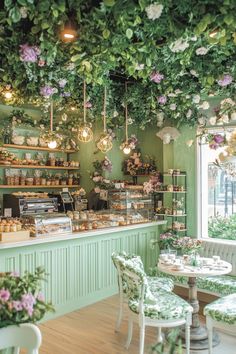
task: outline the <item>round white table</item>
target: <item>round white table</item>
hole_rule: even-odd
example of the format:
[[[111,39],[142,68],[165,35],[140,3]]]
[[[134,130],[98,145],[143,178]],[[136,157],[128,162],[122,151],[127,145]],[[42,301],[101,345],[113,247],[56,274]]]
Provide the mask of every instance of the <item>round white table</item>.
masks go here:
[[[219,266],[213,262],[213,259],[208,258],[204,258],[209,264],[200,266],[183,265],[183,269],[177,270],[174,264],[170,265],[163,262],[159,261],[158,266],[159,270],[165,273],[176,276],[185,276],[189,278],[188,282],[189,290],[189,304],[193,307],[192,324],[190,331],[190,342],[191,340],[190,348],[194,350],[200,350],[208,348],[208,340],[206,327],[200,324],[199,315],[199,303],[197,295],[197,288],[196,277],[213,276],[229,274],[232,270],[232,265],[225,261],[221,261]],[[217,345],[219,343],[219,339],[215,335],[213,345]]]

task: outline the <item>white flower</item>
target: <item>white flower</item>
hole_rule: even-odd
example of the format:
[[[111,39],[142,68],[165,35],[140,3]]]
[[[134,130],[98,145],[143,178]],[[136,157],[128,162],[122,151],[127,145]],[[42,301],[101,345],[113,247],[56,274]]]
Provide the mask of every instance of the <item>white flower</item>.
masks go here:
[[[192,96],[189,95],[184,96],[187,98],[185,99],[188,99]]]
[[[179,38],[179,39],[171,43],[169,47],[171,51],[175,53],[182,52],[187,48],[189,47],[189,46],[188,42],[184,40],[181,38]]]
[[[144,64],[137,64],[135,68],[137,70],[143,70],[144,68]]]
[[[192,41],[197,41],[197,36],[194,36],[189,39]]]
[[[187,112],[186,117],[189,118],[192,116],[192,111],[190,108]]]
[[[132,125],[133,123],[133,119],[132,118],[128,118],[127,123],[129,124],[127,125]]]
[[[163,5],[161,4],[155,3],[153,4],[152,4],[145,8],[146,14],[147,12],[147,17],[152,20],[156,20],[157,19],[161,16],[163,9]]]
[[[60,128],[57,126],[56,129],[56,131],[59,131]]]
[[[170,110],[175,111],[176,109],[176,104],[172,103],[174,104],[172,104],[169,106]]]
[[[175,92],[177,94],[181,94],[183,91],[179,89],[176,89]]]
[[[198,107],[201,108],[204,110],[210,109],[209,108],[210,106],[208,102],[206,101],[205,101]]]
[[[208,53],[209,49],[209,48],[204,47],[200,47],[196,49],[196,55],[206,55]]]
[[[215,125],[217,120],[217,117],[215,116],[211,116],[213,117],[210,117],[209,121],[210,125]]]
[[[235,121],[236,119],[236,112],[232,112],[234,113],[231,113],[231,120]]]
[[[199,117],[198,120],[199,125],[205,125],[205,118],[203,117]]]
[[[118,116],[118,112],[116,111],[113,112],[113,117],[117,117]]]
[[[162,122],[164,121],[158,121],[157,123],[157,127],[162,127],[164,123]]]
[[[196,71],[192,69],[193,70],[190,70],[191,75],[195,77],[198,77],[199,76],[197,72]]]
[[[192,102],[198,104],[200,101],[200,95],[194,95],[192,99]]]
[[[175,118],[178,118],[180,115],[179,111],[175,116]]]
[[[193,145],[194,141],[193,139],[186,141],[186,145],[189,147],[191,147]]]
[[[227,114],[223,114],[221,118],[224,123],[228,123],[229,121],[229,116]]]
[[[170,93],[166,96],[171,97],[176,97],[176,94],[174,93]]]
[[[159,121],[163,121],[164,119],[164,113],[162,112],[158,112],[157,115],[157,120]]]
[[[225,104],[230,104],[228,105],[234,106],[235,104],[235,103],[231,98],[227,98],[223,100],[220,102],[220,104],[221,106]]]
[[[21,6],[23,7],[20,7],[19,12],[20,10],[21,18],[27,18],[28,12],[27,8],[25,6]]]
[[[67,121],[67,119],[68,117],[66,113],[63,113],[61,117],[62,121]]]

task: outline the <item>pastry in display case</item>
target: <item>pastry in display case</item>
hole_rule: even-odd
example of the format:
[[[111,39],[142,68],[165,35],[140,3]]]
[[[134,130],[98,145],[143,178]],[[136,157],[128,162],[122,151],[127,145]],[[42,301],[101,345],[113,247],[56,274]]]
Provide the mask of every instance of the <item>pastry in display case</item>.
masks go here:
[[[30,236],[36,237],[39,236],[44,236],[57,235],[64,234],[72,232],[72,226],[71,219],[67,215],[63,214],[55,213],[50,214],[45,214],[27,215],[23,215],[21,219],[22,225],[23,223],[24,228],[30,231]]]
[[[132,188],[132,186],[127,186],[127,188],[123,188],[119,190],[112,190],[108,192],[108,204],[112,214],[115,211],[121,214],[125,217],[126,225],[144,222],[149,222],[147,221],[153,220],[154,210],[154,202],[152,196],[145,194],[143,190],[143,186],[133,186],[136,188]]]

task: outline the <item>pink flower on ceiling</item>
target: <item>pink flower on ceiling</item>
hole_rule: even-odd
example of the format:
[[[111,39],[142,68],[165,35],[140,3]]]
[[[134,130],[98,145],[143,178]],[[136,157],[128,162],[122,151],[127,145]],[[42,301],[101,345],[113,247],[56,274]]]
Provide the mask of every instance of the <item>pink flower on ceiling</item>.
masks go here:
[[[39,48],[40,47],[34,46],[30,46],[27,44],[22,44],[24,45],[20,45],[20,51],[19,49],[20,56],[20,60],[24,62],[31,62],[33,63],[38,61],[38,56],[39,56],[41,52]]]

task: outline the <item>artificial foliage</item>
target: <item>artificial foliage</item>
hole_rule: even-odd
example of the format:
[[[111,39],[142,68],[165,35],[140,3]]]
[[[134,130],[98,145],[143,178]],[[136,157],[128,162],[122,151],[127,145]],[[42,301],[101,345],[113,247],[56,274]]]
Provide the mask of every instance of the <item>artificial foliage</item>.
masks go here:
[[[91,120],[101,119],[104,85],[108,88],[107,111],[107,122],[109,127],[120,127],[124,121],[124,103],[128,103],[130,124],[138,124],[143,130],[148,124],[158,122],[159,126],[167,120],[177,126],[182,124],[195,125],[201,117],[200,109],[205,106],[199,97],[217,95],[234,98],[236,85],[236,50],[236,4],[234,0],[164,0],[155,2],[150,0],[106,0],[102,1],[82,0],[6,0],[0,6],[0,49],[1,53],[0,72],[0,93],[2,100],[9,104],[33,103],[47,108],[49,99],[53,98],[58,109],[68,109],[75,107],[80,113],[82,105],[82,84],[85,79],[88,85],[89,102],[91,106]],[[77,40],[66,44],[61,40],[60,33],[69,18],[77,27]],[[125,94],[124,83],[127,79],[129,83],[127,95]],[[6,98],[6,91],[12,93],[12,98]]]

